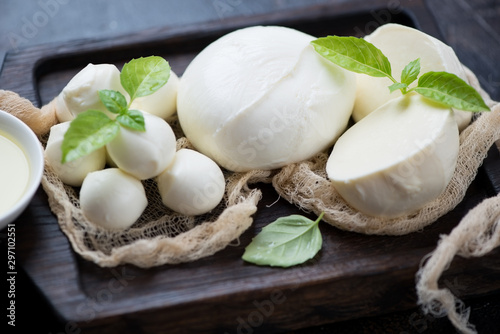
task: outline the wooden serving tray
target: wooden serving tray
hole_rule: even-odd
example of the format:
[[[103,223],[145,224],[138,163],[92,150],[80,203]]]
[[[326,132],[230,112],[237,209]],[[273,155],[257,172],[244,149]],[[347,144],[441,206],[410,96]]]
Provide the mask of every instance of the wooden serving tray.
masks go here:
[[[341,231],[326,224],[319,225],[324,239],[323,248],[314,259],[303,265],[286,269],[254,266],[241,260],[244,248],[262,227],[279,217],[295,213],[308,215],[279,197],[270,185],[258,185],[264,193],[251,228],[242,235],[239,241],[212,256],[190,263],[143,269],[128,265],[111,268],[102,268],[83,259],[73,251],[50,209],[44,191],[40,188],[29,207],[16,222],[17,260],[63,322],[82,329],[84,333],[102,332],[125,333],[174,333],[211,332],[224,333],[277,332],[361,317],[378,315],[416,307],[415,276],[422,258],[436,247],[440,235],[449,233],[470,208],[500,191],[500,155],[493,148],[462,203],[449,213],[422,231],[399,237],[369,236]],[[61,44],[37,46],[8,54],[0,78],[0,88],[15,91],[39,106],[46,104],[58,94],[74,74],[89,63],[114,63],[119,66],[135,57],[157,55],[165,57],[180,76],[193,57],[212,41],[224,34],[238,28],[257,24],[290,26],[319,37],[331,34],[359,36],[371,32],[376,26],[389,21],[413,26],[439,38],[437,27],[422,0],[405,1],[404,11],[397,7],[387,8],[388,1],[333,1],[331,5],[313,6],[303,9],[215,22],[173,29],[156,29],[109,40],[84,40]],[[500,251],[496,250],[487,256],[475,260],[456,259],[442,279],[442,283],[463,299],[500,292]]]

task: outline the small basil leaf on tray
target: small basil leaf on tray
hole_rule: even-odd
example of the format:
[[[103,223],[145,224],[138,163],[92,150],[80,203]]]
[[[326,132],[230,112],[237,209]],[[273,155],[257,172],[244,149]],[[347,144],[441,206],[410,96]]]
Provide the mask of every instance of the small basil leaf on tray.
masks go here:
[[[292,215],[280,218],[266,226],[262,230],[251,242],[246,248],[242,258],[244,260],[259,265],[265,265],[281,267],[288,267],[303,263],[315,256],[322,246],[322,237],[318,225],[325,213],[321,213],[317,220],[313,221],[301,215]]]

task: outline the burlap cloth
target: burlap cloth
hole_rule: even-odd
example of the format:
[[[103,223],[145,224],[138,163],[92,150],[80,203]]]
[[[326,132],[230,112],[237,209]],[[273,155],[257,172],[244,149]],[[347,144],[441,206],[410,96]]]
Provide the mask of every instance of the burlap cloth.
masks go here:
[[[74,250],[84,258],[104,267],[110,267],[128,263],[145,268],[161,265],[192,261],[211,255],[224,248],[234,241],[252,224],[252,218],[262,194],[256,186],[259,182],[271,182],[279,195],[305,211],[318,214],[325,212],[324,221],[340,229],[366,234],[391,235],[401,235],[420,230],[454,208],[463,198],[491,146],[500,138],[500,104],[491,100],[471,71],[466,69],[470,84],[477,89],[491,108],[491,112],[486,112],[475,116],[472,123],[460,133],[460,147],[457,168],[448,186],[441,196],[413,214],[393,219],[381,219],[365,215],[351,208],[338,194],[326,177],[325,166],[329,152],[320,153],[308,161],[290,165],[276,171],[252,171],[245,173],[226,173],[226,189],[223,201],[212,213],[198,217],[188,217],[174,213],[163,206],[154,180],[144,181],[149,203],[142,217],[129,229],[119,232],[110,232],[94,225],[85,219],[79,207],[78,189],[64,185],[46,164],[42,185],[48,196],[50,208],[57,217],[60,228],[68,238]],[[474,333],[474,327],[468,323],[468,315],[461,302],[454,297],[449,290],[438,287],[438,279],[456,254],[467,257],[484,255],[500,244],[500,195],[486,200],[468,213],[454,230],[447,236],[443,236],[435,251],[426,258],[417,274],[417,285],[418,301],[424,310],[436,316],[448,316],[457,329],[466,333]],[[0,108],[14,114],[25,121],[39,136],[41,143],[45,144],[50,126],[56,123],[52,110],[53,102],[40,109],[36,108],[27,100],[12,92],[0,91]],[[178,136],[178,148],[191,147],[174,120],[172,124]]]

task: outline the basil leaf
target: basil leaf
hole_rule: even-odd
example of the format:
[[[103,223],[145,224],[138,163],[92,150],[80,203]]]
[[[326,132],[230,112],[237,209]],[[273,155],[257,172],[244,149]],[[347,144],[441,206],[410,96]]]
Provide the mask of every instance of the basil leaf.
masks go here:
[[[135,98],[149,95],[153,93],[163,86],[168,81],[170,74],[170,67],[167,61],[161,57],[155,56],[150,56],[150,57],[134,59],[124,65],[120,74],[120,80],[122,85],[130,96],[130,101],[133,101]]]
[[[358,73],[365,74],[376,77],[391,77],[391,66],[386,56],[377,48],[372,44],[363,39],[352,37],[327,36],[315,40],[311,42],[315,50],[322,56],[332,62],[348,70]]]
[[[119,129],[119,125],[102,112],[97,110],[89,110],[78,115],[75,119],[71,121],[70,125],[64,136],[63,142],[61,147],[62,151],[62,163],[68,162],[77,159],[90,153],[104,146],[114,138],[118,133]]]
[[[260,265],[266,265],[283,267],[287,267],[300,264],[314,257],[322,246],[322,237],[318,225],[323,216],[323,212],[315,222],[307,218],[299,215],[292,215],[280,218],[266,226],[262,230],[252,241],[246,248],[242,258],[245,261]]]
[[[459,77],[453,74],[445,72],[427,72],[419,78],[417,87],[412,89],[425,97],[444,104],[450,107],[462,110],[478,112],[490,110],[478,92]]]
[[[407,65],[405,67],[402,72],[401,77],[401,82],[409,86],[412,83],[416,80],[419,74],[421,69],[420,64],[420,58],[417,58],[417,59],[411,62]]]
[[[144,118],[141,112],[137,110],[128,110],[127,112],[118,116],[117,115],[116,121],[125,127],[129,128],[130,129],[143,132],[146,131]]]
[[[120,92],[111,90],[100,90],[98,93],[101,100],[107,109],[108,110],[113,113],[118,114],[125,112],[127,109],[127,103],[126,99]]]
[[[396,90],[401,89],[405,89],[409,86],[407,84],[403,83],[395,83],[393,84],[388,87],[391,93]]]

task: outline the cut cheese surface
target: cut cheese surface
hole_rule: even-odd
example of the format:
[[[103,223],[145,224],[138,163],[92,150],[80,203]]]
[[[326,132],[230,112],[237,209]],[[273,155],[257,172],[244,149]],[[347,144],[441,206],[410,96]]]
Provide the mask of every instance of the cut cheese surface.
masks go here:
[[[183,131],[196,149],[215,160],[218,164],[232,171],[244,171],[254,169],[273,169],[308,158],[331,145],[345,129],[353,108],[355,91],[355,75],[327,61],[317,54],[310,44],[314,37],[289,28],[272,26],[256,26],[238,30],[224,36],[207,47],[191,62],[180,80],[177,99],[178,115]]]
[[[420,75],[430,71],[445,71],[456,75],[467,82],[466,76],[463,67],[452,48],[435,38],[416,29],[397,24],[385,24],[369,35],[365,36],[365,40],[373,44],[386,55],[391,64],[392,75],[396,80],[400,80],[401,73],[405,66],[412,61],[420,57],[421,68]],[[358,121],[389,100],[401,96],[401,92],[397,90],[391,94],[388,88],[393,82],[387,78],[377,78],[362,74],[357,74],[357,88],[356,99],[353,111],[353,120]],[[455,111],[455,118],[460,129],[465,128],[470,122],[472,113],[463,111]]]
[[[394,217],[413,212],[438,196],[445,189],[455,169],[459,145],[458,130],[453,115],[453,111],[416,94],[410,94],[391,100],[351,127],[338,139],[332,151],[326,166],[327,174],[342,197],[352,206],[360,211],[370,215],[386,217]]]

